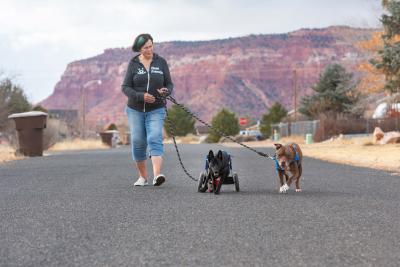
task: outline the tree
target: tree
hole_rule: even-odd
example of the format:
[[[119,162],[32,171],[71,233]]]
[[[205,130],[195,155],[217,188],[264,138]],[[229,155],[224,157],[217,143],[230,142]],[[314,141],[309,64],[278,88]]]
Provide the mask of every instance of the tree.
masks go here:
[[[168,118],[165,122],[164,126],[168,134],[170,134],[170,121],[172,124],[173,132],[175,136],[185,136],[190,133],[195,133],[195,126],[194,128],[195,121],[193,117],[180,107],[177,105],[173,105],[172,107],[168,109]]]
[[[369,93],[376,93],[382,91],[385,83],[385,76],[382,70],[378,70],[372,63],[371,65],[371,59],[377,60],[379,56],[378,51],[382,49],[384,45],[381,36],[383,33],[382,31],[378,31],[373,33],[370,39],[359,42],[357,45],[359,48],[369,54],[370,59],[363,61],[359,64],[358,69],[362,75],[361,76],[360,82],[358,85],[358,91],[368,94]]]
[[[260,125],[260,130],[262,134],[266,137],[270,136],[271,130],[271,124],[277,123],[281,121],[281,119],[285,117],[287,115],[287,111],[280,103],[276,102],[270,108],[268,113],[264,114],[261,120]]]
[[[227,135],[233,136],[239,133],[239,127],[238,120],[234,113],[224,108],[216,114],[212,119],[211,123],[212,127]],[[222,136],[218,133],[215,131],[211,130],[211,131],[207,139],[208,142],[218,142],[219,140]]]
[[[359,99],[360,94],[356,89],[357,84],[353,80],[353,74],[346,72],[345,68],[338,64],[334,64],[327,67],[317,83],[312,89],[316,92],[313,95],[302,98],[299,110],[299,112],[311,118],[317,118],[322,114],[336,118],[339,114],[350,115],[348,114],[356,115],[360,115],[361,111],[354,109]]]
[[[31,110],[31,106],[27,99],[26,95],[21,87],[13,83],[8,77],[4,79],[0,80],[0,130],[2,131],[6,129],[8,124],[8,120],[7,118],[9,114],[16,113],[25,112]]]
[[[384,28],[384,34],[381,35],[384,47],[378,50],[378,58],[371,59],[371,62],[376,68],[384,73],[385,77],[385,82],[384,89],[391,94],[394,93],[399,92],[400,84],[400,42],[399,38],[400,32],[400,2],[397,0],[385,0],[381,2],[387,12],[380,17]]]

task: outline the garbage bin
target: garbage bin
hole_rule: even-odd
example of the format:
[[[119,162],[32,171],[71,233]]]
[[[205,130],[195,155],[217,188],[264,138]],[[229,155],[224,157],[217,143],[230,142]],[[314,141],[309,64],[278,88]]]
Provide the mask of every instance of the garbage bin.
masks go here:
[[[309,133],[307,134],[306,135],[306,144],[312,144],[313,142],[312,135],[313,134]]]
[[[125,145],[130,145],[130,142],[131,136],[130,132],[127,132],[126,134],[125,141]]]
[[[43,156],[43,129],[46,128],[47,117],[47,113],[42,112],[38,111],[30,111],[32,112],[19,113],[15,113],[8,116],[9,119],[13,119],[15,123],[15,127],[17,131],[19,144],[18,152],[26,156]]]
[[[279,133],[275,130],[274,129],[273,140],[275,141],[279,141],[280,137]]]
[[[116,145],[116,136],[120,133],[116,130],[109,130],[105,131],[100,133],[100,134],[102,142],[110,147],[115,147]]]

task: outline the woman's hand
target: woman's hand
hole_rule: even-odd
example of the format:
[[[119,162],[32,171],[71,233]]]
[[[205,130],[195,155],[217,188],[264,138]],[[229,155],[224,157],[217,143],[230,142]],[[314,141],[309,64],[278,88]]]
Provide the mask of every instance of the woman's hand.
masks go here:
[[[147,103],[154,103],[156,99],[155,98],[154,96],[148,93],[144,93],[144,102]]]
[[[162,96],[167,96],[168,92],[169,92],[168,88],[164,88],[166,87],[158,89],[157,88],[158,93]]]

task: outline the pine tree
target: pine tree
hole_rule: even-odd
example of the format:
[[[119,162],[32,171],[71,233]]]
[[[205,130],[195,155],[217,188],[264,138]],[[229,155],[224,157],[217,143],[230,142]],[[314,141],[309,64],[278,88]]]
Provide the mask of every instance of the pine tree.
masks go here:
[[[382,6],[386,9],[387,13],[382,15],[381,20],[384,27],[384,34],[382,35],[383,45],[384,43],[383,49],[378,50],[379,59],[372,59],[371,62],[376,68],[385,74],[385,84],[384,89],[391,94],[400,92],[400,42],[399,38],[400,32],[400,2],[397,0],[386,0],[382,1]]]
[[[345,68],[338,64],[334,64],[327,67],[316,85],[312,88],[315,92],[313,95],[302,98],[299,112],[311,118],[318,118],[320,114],[324,114],[327,116],[336,118],[340,114],[348,114],[359,115],[360,110],[355,111],[354,108],[359,99],[359,94],[356,89],[356,84],[353,80],[353,74],[346,72]]]

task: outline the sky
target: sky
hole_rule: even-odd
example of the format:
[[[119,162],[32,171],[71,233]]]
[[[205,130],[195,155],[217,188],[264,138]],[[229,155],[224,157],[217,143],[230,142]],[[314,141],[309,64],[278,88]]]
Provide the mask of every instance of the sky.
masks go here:
[[[55,85],[60,79],[68,63],[100,54],[107,48],[130,47],[135,36],[141,33],[150,33],[156,42],[179,40],[208,40],[244,36],[251,34],[285,33],[302,28],[319,28],[335,25],[346,25],[365,28],[380,27],[379,17],[382,13],[381,0],[240,0],[234,1],[220,0],[74,0],[0,0],[0,73],[13,79],[16,83],[22,86],[32,104],[41,101],[52,93]]]

